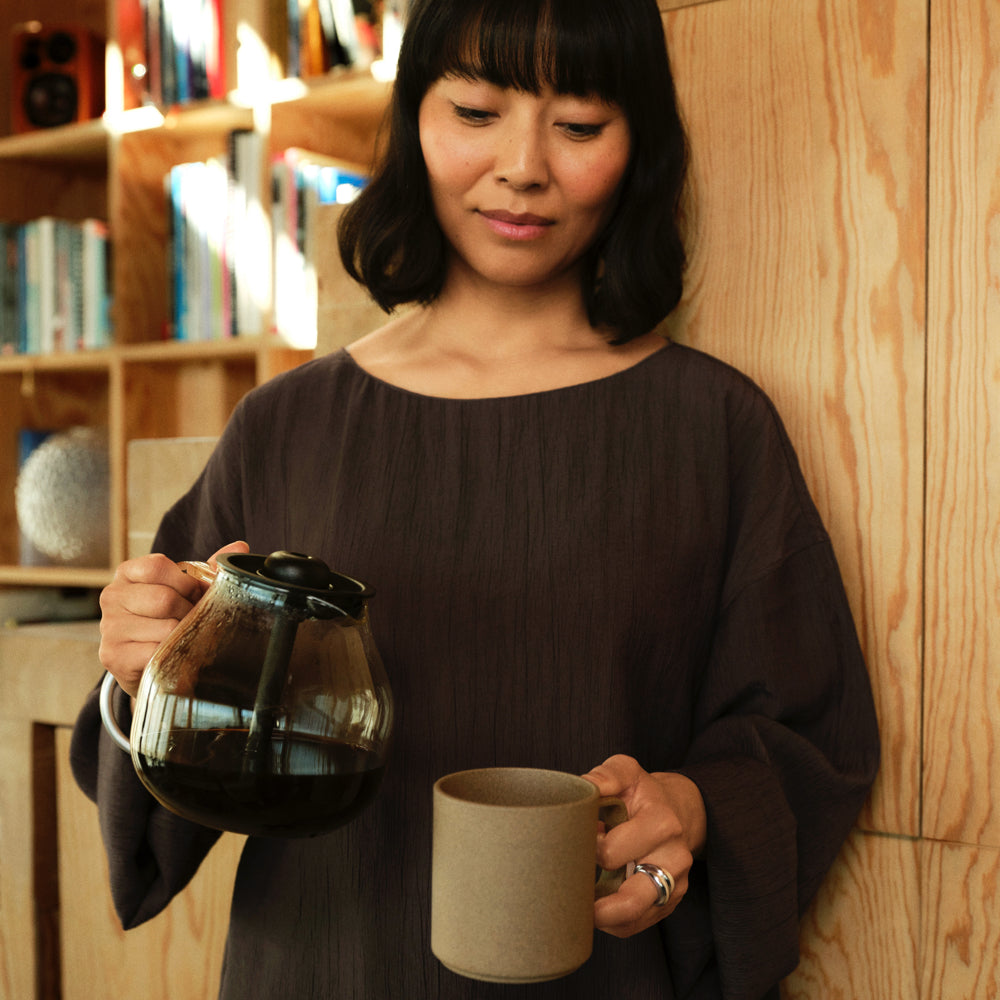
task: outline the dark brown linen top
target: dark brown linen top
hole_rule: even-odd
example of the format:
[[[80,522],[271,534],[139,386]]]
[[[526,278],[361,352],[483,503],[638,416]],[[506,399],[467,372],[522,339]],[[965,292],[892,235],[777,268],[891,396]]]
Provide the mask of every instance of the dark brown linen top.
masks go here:
[[[878,739],[869,682],[830,542],[804,485],[792,448],[771,402],[746,377],[705,354],[672,343],[628,370],[587,384],[508,398],[461,400],[426,397],[368,376],[344,351],[311,362],[254,390],[241,402],[201,478],[165,518],[154,547],[176,558],[205,558],[223,544],[243,538],[260,554],[281,548],[310,553],[377,589],[369,610],[396,700],[397,728],[391,767],[374,804],[347,828],[312,840],[248,839],[236,880],[221,995],[226,1000],[463,1000],[471,998],[766,997],[797,962],[798,921],[853,823],[878,767]],[[594,955],[580,971],[562,980],[523,988],[475,983],[443,969],[428,948],[431,783],[449,771],[496,764],[549,767],[581,774],[616,752],[634,755],[647,770],[681,770],[699,784],[709,812],[708,844],[686,897],[669,920],[625,942],[597,933]],[[128,758],[102,735],[95,700],[90,699],[74,730],[73,763],[79,783],[98,802],[118,913],[127,927],[150,919],[186,884],[217,835],[162,810],[139,785]]]

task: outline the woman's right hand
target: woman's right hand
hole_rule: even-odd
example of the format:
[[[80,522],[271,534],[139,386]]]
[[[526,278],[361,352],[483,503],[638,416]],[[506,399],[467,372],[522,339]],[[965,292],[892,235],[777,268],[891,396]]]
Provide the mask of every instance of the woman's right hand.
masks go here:
[[[182,571],[178,564],[161,554],[153,554],[126,561],[119,566],[112,582],[102,592],[100,600],[102,616],[100,626],[101,638],[99,656],[102,664],[115,678],[122,689],[135,698],[143,672],[154,651],[195,605],[209,585]],[[213,566],[218,555],[234,552],[249,552],[246,542],[235,542],[221,548],[208,561]]]

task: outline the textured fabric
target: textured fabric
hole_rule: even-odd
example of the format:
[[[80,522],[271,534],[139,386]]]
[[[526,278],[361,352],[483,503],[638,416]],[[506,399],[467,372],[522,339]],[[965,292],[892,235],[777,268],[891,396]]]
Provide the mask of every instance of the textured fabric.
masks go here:
[[[309,363],[253,391],[239,406],[202,477],[166,517],[154,546],[175,558],[205,558],[223,544],[244,538],[256,553],[286,548],[316,555],[376,588],[370,614],[397,703],[397,730],[391,767],[375,803],[345,830],[307,841],[248,840],[237,876],[221,996],[229,1000],[455,1000],[472,998],[767,997],[797,962],[798,921],[857,815],[878,766],[878,740],[869,683],[834,557],[778,416],[760,389],[730,367],[688,348],[671,344],[623,373],[586,384],[510,398],[459,400],[426,397],[385,384],[360,369],[345,351]],[[487,764],[541,766],[582,773],[615,753],[633,754],[647,770],[683,770],[702,788],[710,820],[707,849],[692,871],[690,892],[669,920],[625,942],[596,933],[594,955],[580,971],[559,981],[525,988],[474,983],[444,970],[429,952],[430,786],[443,773]],[[79,781],[100,804],[116,903],[127,926],[148,918],[184,885],[214,836],[166,813],[142,792],[124,755],[106,743],[93,701],[84,708],[75,731],[73,757]]]

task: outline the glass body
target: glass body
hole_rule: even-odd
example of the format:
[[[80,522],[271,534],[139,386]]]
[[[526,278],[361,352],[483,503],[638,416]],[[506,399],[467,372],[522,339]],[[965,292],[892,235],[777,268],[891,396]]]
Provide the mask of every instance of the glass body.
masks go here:
[[[149,661],[138,694],[130,738],[133,762],[142,782],[163,805],[186,818],[214,828],[264,836],[307,836],[326,832],[352,819],[374,796],[387,763],[393,723],[392,694],[367,621],[367,587],[335,573],[323,589],[262,580],[250,571],[261,557],[221,556],[219,569],[207,593]]]

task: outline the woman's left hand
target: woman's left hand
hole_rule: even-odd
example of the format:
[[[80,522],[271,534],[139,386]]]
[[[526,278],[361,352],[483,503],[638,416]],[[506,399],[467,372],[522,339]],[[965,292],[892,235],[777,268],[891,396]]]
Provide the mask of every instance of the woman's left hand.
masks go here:
[[[633,862],[655,865],[672,876],[674,887],[664,905],[657,905],[659,891],[652,878],[641,872],[633,873],[616,892],[595,902],[595,927],[617,937],[627,937],[646,929],[672,913],[687,892],[689,872],[694,859],[704,848],[707,822],[704,802],[696,784],[683,775],[669,772],[648,773],[631,757],[616,754],[584,776],[598,787],[601,795],[620,797],[627,806],[629,819],[598,837],[597,861],[604,868],[615,869]]]

